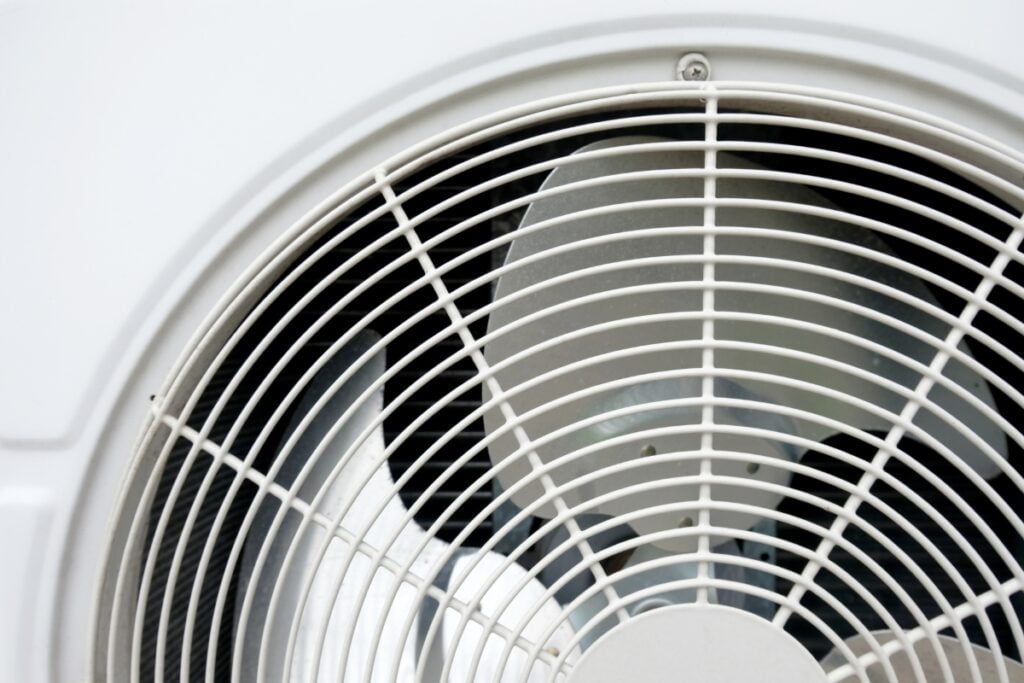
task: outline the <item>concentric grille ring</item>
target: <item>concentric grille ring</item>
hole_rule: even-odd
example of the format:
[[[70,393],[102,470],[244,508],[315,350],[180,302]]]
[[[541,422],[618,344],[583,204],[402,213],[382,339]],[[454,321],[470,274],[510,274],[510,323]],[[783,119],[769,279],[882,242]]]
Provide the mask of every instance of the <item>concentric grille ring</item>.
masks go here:
[[[199,332],[153,405],[119,514],[122,542],[111,550],[109,603],[101,606],[100,661],[109,680],[563,680],[603,633],[660,603],[718,603],[757,613],[804,644],[834,680],[962,680],[1013,680],[1024,645],[1019,602],[1024,581],[1022,344],[1024,159],[1018,152],[935,117],[841,93],[765,84],[652,84],[577,95],[504,112],[433,139],[353,181],[277,243]],[[978,646],[992,651],[992,679]],[[900,652],[913,678],[898,678]]]

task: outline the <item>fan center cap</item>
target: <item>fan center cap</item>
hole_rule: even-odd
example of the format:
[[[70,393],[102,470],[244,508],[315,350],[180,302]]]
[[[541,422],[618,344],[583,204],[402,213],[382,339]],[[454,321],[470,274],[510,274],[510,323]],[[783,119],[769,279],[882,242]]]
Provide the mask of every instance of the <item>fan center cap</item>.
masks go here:
[[[826,675],[807,650],[791,636],[762,618],[737,609],[713,605],[681,605],[652,610],[632,619],[610,631],[586,651],[569,675],[569,683],[663,683],[676,681],[710,683],[827,683]]]

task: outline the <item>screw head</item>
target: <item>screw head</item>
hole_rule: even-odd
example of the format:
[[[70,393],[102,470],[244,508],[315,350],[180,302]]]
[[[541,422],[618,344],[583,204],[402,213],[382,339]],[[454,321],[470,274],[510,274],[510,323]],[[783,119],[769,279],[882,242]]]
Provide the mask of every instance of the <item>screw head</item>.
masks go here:
[[[689,53],[681,58],[677,66],[677,76],[683,80],[690,81],[707,81],[710,77],[710,65],[706,57],[699,53]]]
[[[707,79],[707,71],[703,64],[691,64],[684,70],[684,79],[694,81],[702,81]]]

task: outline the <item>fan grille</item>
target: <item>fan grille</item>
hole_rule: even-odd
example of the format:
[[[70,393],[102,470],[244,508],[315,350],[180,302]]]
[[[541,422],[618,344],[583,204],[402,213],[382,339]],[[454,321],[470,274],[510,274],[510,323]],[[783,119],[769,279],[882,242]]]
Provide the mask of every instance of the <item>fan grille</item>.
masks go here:
[[[1016,658],[1024,642],[1020,621],[1023,482],[1020,473],[1022,398],[1021,252],[1024,163],[1018,154],[943,121],[857,97],[772,84],[661,84],[580,95],[496,116],[416,148],[353,183],[309,221],[213,323],[153,407],[122,513],[126,543],[111,552],[109,621],[100,632],[101,669],[109,680],[280,677],[286,669],[300,681],[336,669],[380,681],[420,674],[479,677],[569,674],[588,637],[669,589],[692,589],[697,602],[729,595],[791,633],[819,660],[836,648],[849,659],[831,677],[853,676],[882,657],[944,633]],[[675,174],[698,180],[702,192],[667,202],[697,209],[701,220],[671,229],[701,238],[700,279],[662,285],[701,293],[700,337],[678,343],[700,353],[700,363],[678,373],[700,381],[699,410],[699,450],[653,455],[653,461],[697,461],[699,497],[666,506],[684,522],[663,534],[697,538],[694,578],[623,594],[620,586],[658,564],[624,568],[615,559],[651,541],[644,533],[601,547],[600,533],[634,521],[628,514],[587,527],[590,504],[566,506],[554,521],[510,504],[495,476],[483,414],[499,406],[511,428],[527,424],[510,406],[518,387],[501,385],[483,350],[506,330],[488,331],[488,319],[508,303],[494,293],[512,241],[523,232],[523,215],[533,202],[578,188],[543,188],[550,171],[578,162],[577,149],[604,138],[641,134],[661,137],[650,149],[699,152],[704,164]],[[886,431],[868,431],[784,406],[758,407],[825,424],[836,434],[821,443],[775,433],[803,454],[798,463],[715,449],[715,437],[736,429],[716,421],[716,411],[736,400],[716,393],[716,379],[786,382],[715,362],[738,344],[720,331],[735,319],[791,328],[840,344],[852,342],[800,315],[814,293],[782,291],[791,315],[723,309],[718,293],[754,291],[760,284],[722,275],[768,267],[821,275],[810,263],[732,253],[721,247],[738,234],[785,242],[801,238],[721,219],[739,210],[823,216],[880,236],[892,253],[867,256],[921,278],[937,304],[913,300],[937,325],[920,339],[933,354],[922,362],[870,338],[884,362],[864,380],[900,394],[901,411],[885,411]],[[333,479],[316,474],[318,459],[333,466],[343,454],[302,448],[335,391],[360,389],[338,429],[356,423],[355,407],[381,402],[363,437],[380,434],[379,460],[396,484],[371,491],[374,471],[354,467],[355,445],[333,474],[356,481],[355,490],[331,503]],[[966,430],[933,396],[941,389],[1007,439],[1004,458],[991,443],[981,449],[998,464],[998,475],[984,479],[914,422],[919,413]],[[731,461],[792,476],[777,509],[756,509],[768,523],[747,530],[712,528],[712,512],[745,506],[715,497],[721,486],[765,488],[765,482],[722,475],[716,468]],[[725,180],[753,176],[770,183],[815,189],[836,209],[720,194]],[[581,483],[554,479],[530,447],[546,436],[519,431],[520,446],[550,502]],[[991,393],[996,410],[972,400],[948,378],[953,365],[971,370]],[[855,657],[843,639],[881,629],[902,634]],[[513,618],[507,616],[529,581],[499,579],[513,564],[543,586]],[[918,381],[902,394],[884,374],[888,362],[910,367]],[[573,611],[598,594],[607,602],[582,628],[569,628]],[[857,301],[828,301],[843,315],[869,315]],[[724,535],[739,541],[740,554],[723,554],[711,541]],[[407,514],[386,523],[370,523],[398,500]],[[825,386],[808,386],[825,401],[857,401]],[[589,187],[645,178],[638,172],[598,178]],[[718,163],[737,154],[760,165],[754,171]],[[340,614],[329,605],[351,585],[355,597]],[[350,527],[357,508],[365,508],[371,522]],[[376,360],[383,361],[381,375],[358,379]],[[755,351],[781,357],[795,350],[767,346]],[[486,581],[470,589],[468,580],[486,565]],[[741,581],[719,572],[725,565],[745,570]],[[543,579],[546,570],[568,565],[562,578]],[[648,467],[648,458],[625,462],[624,469]],[[642,346],[644,318],[631,321]],[[650,200],[634,202],[629,211],[649,210]],[[826,355],[802,360],[836,366]]]

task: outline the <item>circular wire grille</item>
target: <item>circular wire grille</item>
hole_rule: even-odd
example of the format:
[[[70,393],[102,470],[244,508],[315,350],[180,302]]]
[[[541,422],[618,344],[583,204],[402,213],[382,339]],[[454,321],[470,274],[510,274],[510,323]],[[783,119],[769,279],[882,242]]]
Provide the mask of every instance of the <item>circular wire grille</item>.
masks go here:
[[[197,337],[153,407],[128,485],[101,618],[99,667],[108,680],[564,680],[602,633],[660,604],[716,602],[755,613],[801,641],[835,680],[896,680],[903,660],[910,680],[1013,680],[1024,640],[1020,619],[1023,481],[1021,477],[1021,254],[1024,163],[1020,155],[981,136],[922,114],[843,94],[763,84],[658,84],[578,95],[507,112],[431,140],[354,181],[298,226]],[[645,154],[697,161],[606,172],[559,184],[544,182],[561,169]],[[599,442],[550,450],[561,435],[654,413],[692,416],[606,436]],[[593,246],[620,255],[509,291],[500,285],[535,264],[567,262]],[[679,192],[589,203],[530,222],[543,203],[667,182]],[[595,220],[622,226],[515,259],[517,242]],[[543,320],[574,321],[583,309],[604,311],[595,323],[560,329],[496,358],[494,349]],[[588,400],[669,382],[694,390],[612,405]],[[569,404],[592,407],[552,433],[530,429]],[[685,267],[693,274],[618,282],[615,272]],[[690,303],[654,313],[630,302],[668,293]],[[630,244],[696,240],[697,249],[637,252]],[[679,361],[638,373],[636,359],[668,351]],[[695,325],[693,334],[670,338],[652,332],[668,320]],[[575,348],[571,364],[539,364],[544,352]],[[604,348],[592,340],[625,328],[632,343]],[[842,226],[826,236],[787,226],[809,221]],[[603,367],[627,368],[608,381],[578,381]],[[648,224],[635,217],[666,209],[680,220]],[[509,318],[504,312],[530,301],[550,302]],[[794,457],[773,457],[754,443],[771,442]],[[871,363],[850,364],[839,348],[854,349]],[[775,390],[802,397],[798,403],[763,398]],[[664,439],[686,438],[686,448],[661,448]],[[523,404],[528,391],[544,386],[544,398]],[[840,290],[800,285],[828,281]]]

